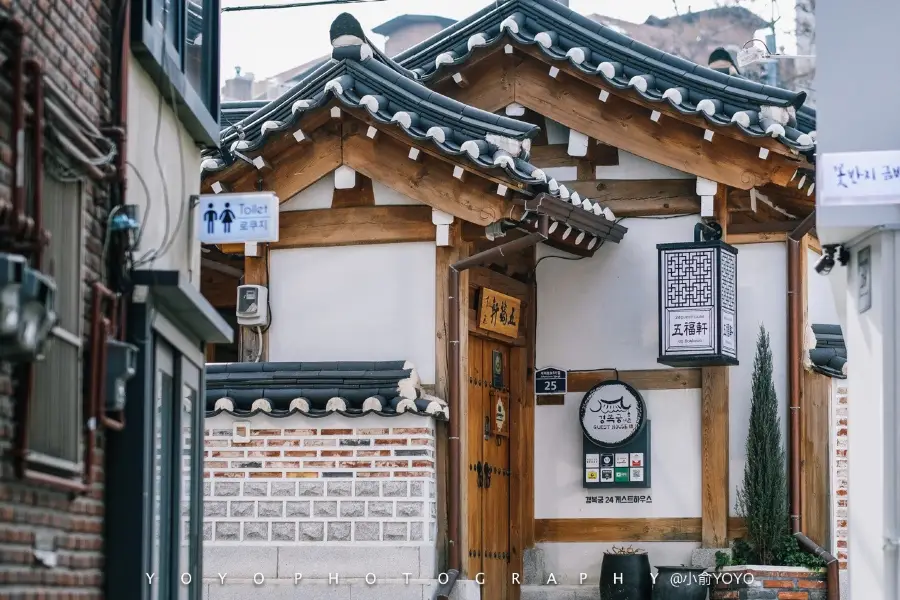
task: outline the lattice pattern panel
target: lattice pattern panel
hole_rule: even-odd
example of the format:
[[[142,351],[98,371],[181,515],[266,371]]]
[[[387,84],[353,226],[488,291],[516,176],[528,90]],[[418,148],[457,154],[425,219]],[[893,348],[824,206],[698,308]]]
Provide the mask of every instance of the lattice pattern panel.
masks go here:
[[[733,254],[723,251],[721,254],[721,270],[722,310],[734,313],[736,310],[736,258]]]
[[[666,276],[666,308],[684,308],[707,307],[713,305],[713,251],[673,251],[667,253],[665,262]]]

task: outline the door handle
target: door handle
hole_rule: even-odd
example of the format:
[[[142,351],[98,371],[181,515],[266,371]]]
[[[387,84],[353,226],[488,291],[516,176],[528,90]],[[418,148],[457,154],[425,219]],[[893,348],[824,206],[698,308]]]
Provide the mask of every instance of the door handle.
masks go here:
[[[484,472],[483,465],[480,461],[475,465],[475,469],[477,476],[477,487],[481,488],[484,487]]]
[[[491,430],[490,417],[485,415],[484,428],[484,440],[486,441],[490,439],[491,434]]]
[[[492,467],[485,462],[484,474],[485,472],[485,483],[484,488],[490,488],[491,482]]]

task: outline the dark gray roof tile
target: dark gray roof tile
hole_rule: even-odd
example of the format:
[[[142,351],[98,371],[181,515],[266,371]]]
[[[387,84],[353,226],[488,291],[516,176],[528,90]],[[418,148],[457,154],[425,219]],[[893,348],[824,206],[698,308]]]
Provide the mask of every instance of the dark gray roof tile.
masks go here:
[[[808,352],[813,370],[834,378],[843,379],[847,377],[845,372],[847,360],[847,351],[840,325],[824,324],[815,324],[811,326],[816,338],[816,347]]]

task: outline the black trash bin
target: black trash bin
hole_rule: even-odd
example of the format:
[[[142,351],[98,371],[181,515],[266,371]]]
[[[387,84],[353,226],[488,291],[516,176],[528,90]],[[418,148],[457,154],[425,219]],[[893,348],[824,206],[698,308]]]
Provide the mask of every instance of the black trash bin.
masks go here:
[[[652,600],[705,600],[710,586],[710,577],[702,575],[707,569],[703,567],[675,566],[658,566],[655,584],[653,589]]]
[[[651,568],[647,554],[617,554],[605,553],[601,565],[600,586],[600,595],[603,600],[652,600],[652,586]]]

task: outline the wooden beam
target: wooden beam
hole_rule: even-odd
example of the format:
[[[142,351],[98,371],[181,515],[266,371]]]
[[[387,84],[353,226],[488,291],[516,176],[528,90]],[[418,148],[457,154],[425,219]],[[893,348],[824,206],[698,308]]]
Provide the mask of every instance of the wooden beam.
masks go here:
[[[375,179],[400,193],[465,221],[485,226],[503,217],[510,216],[511,204],[494,193],[493,185],[484,179],[474,176],[464,183],[453,177],[453,163],[432,156],[423,151],[419,162],[408,160],[408,147],[385,135],[375,146],[373,141],[358,133],[348,133],[343,138],[343,153],[344,163],[363,175]]]
[[[516,60],[503,54],[502,47],[488,52],[482,59],[472,57],[459,67],[465,69],[465,76],[469,84],[464,88],[460,87],[449,77],[429,87],[464,104],[479,107],[489,112],[496,113],[514,102],[514,89],[515,78],[513,68]]]
[[[257,245],[257,257],[245,256],[244,279],[244,285],[259,285],[269,287],[269,245],[261,243]],[[259,354],[259,362],[268,361],[268,327],[263,325],[260,329],[261,333],[261,340],[259,333],[248,328],[242,328],[241,334],[243,338],[242,348],[254,348]],[[269,314],[270,320],[273,315]],[[258,344],[262,344],[261,349]]]
[[[592,73],[584,73],[567,62],[554,60],[533,46],[518,44],[514,45],[518,51],[529,56],[532,60],[541,63],[538,69],[546,75],[549,66],[554,66],[561,71],[554,80],[562,82],[565,76],[576,78],[592,86],[595,100],[602,89],[610,94],[613,101],[619,100],[624,101],[644,109],[647,121],[656,126],[667,126],[670,121],[695,128],[699,141],[710,146],[721,144],[723,140],[727,143],[736,142],[753,148],[753,154],[758,158],[759,148],[763,147],[782,157],[782,161],[796,163],[791,172],[798,166],[811,169],[813,166],[804,157],[793,154],[791,149],[776,140],[765,138],[752,138],[731,127],[715,127],[713,130],[718,136],[713,143],[703,141],[704,130],[712,129],[705,116],[684,114],[664,103],[655,102],[642,98],[636,91],[629,89],[620,89],[610,86],[601,78]],[[669,118],[657,123],[650,121],[651,111],[658,111]]]
[[[484,287],[511,296],[518,298],[526,304],[529,293],[529,286],[525,283],[483,267],[477,267],[470,270],[470,285],[478,287]]]
[[[731,227],[731,222],[729,210],[729,187],[724,184],[719,183],[716,189],[716,193],[713,198],[714,206],[714,213],[715,219],[722,228],[722,239],[726,239]]]
[[[640,390],[697,389],[701,388],[701,373],[699,368],[667,368],[651,370],[622,370],[617,372],[613,370],[579,371],[569,371],[568,376],[568,392],[586,392],[596,385],[604,381],[619,379]]]
[[[344,208],[370,206],[375,206],[375,201],[372,180],[367,177],[358,175],[356,187],[349,189],[334,189],[332,199],[331,208]]]
[[[738,234],[731,233],[724,240],[729,244],[734,245],[758,243],[785,242],[787,239],[787,233],[781,232],[779,233],[760,233]]]
[[[541,168],[576,166],[585,161],[590,162],[597,166],[613,166],[618,165],[618,152],[617,148],[591,140],[589,146],[589,152],[587,157],[575,157],[568,154],[568,144],[566,143],[538,146],[533,146],[531,150],[531,163]],[[593,172],[588,179],[594,179]]]
[[[272,244],[273,249],[390,243],[435,241],[436,229],[431,219],[432,209],[426,206],[395,206],[391,205],[348,208],[337,208],[281,212],[279,241]]]
[[[830,417],[830,406],[833,381],[830,377],[804,369],[802,373],[801,420],[801,480],[802,484],[801,529],[808,537],[823,547],[831,547],[829,514],[830,515],[829,503],[830,465],[829,461]]]
[[[577,181],[563,182],[568,189],[578,192],[582,197],[597,201],[606,206],[618,217],[684,214],[694,214],[699,212],[699,200],[696,194],[695,179],[643,180],[600,180],[592,179],[588,181]]]
[[[245,247],[244,243],[230,243],[224,244],[217,245],[222,253],[227,254],[238,256],[243,256]]]
[[[729,367],[709,367],[702,369],[701,422],[702,504],[701,543],[703,548],[723,548],[728,546],[727,534],[729,501]]]
[[[516,102],[605,143],[667,166],[743,189],[762,185],[771,180],[776,164],[772,161],[761,161],[758,157],[758,148],[724,136],[716,145],[704,142],[701,129],[674,119],[669,119],[661,126],[649,120],[649,110],[622,99],[602,102],[597,99],[597,88],[563,70],[555,80],[547,76],[545,63],[535,60],[524,60],[516,69]]]
[[[261,156],[274,168],[266,175],[271,176],[282,165],[292,163],[295,153],[305,146],[315,145],[316,140],[338,131],[337,126],[331,123],[328,105],[304,115],[294,129],[275,135],[264,147],[262,153],[253,153]],[[255,167],[237,159],[234,164],[224,171],[210,175],[204,178],[201,188],[204,193],[211,193],[211,184],[216,181],[226,184],[234,191],[248,191],[256,189],[256,183],[260,174]],[[308,138],[312,137],[312,144],[308,141],[298,144],[292,133],[298,129],[304,130]],[[281,201],[290,199],[279,194]]]
[[[536,519],[535,542],[664,542],[668,541],[699,542],[702,536],[701,518],[586,518],[582,519]],[[744,527],[742,519],[730,518],[728,524],[729,528],[728,537],[734,539],[742,534]]]
[[[801,223],[798,221],[769,221],[762,223],[753,223],[735,224],[730,227],[728,231],[733,234],[739,235],[740,234],[778,233],[788,233],[794,230]]]
[[[808,245],[809,249],[816,253],[820,255],[823,253],[820,241],[817,237],[813,235],[808,235]]]

